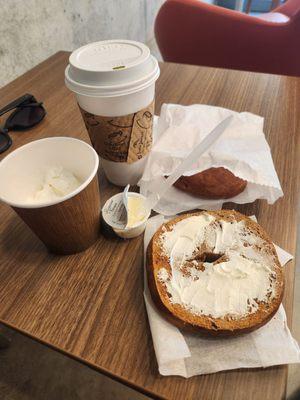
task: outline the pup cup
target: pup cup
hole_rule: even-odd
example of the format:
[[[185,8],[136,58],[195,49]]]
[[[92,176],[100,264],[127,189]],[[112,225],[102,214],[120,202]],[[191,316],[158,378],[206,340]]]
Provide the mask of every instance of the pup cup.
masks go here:
[[[100,200],[97,173],[99,162],[97,154],[91,146],[81,140],[65,137],[54,137],[34,141],[19,148],[3,159],[0,164],[0,200],[10,205],[46,246],[51,252],[59,254],[70,254],[80,252],[86,249],[96,241],[99,232],[100,216]]]
[[[108,179],[113,183],[119,186],[133,185],[137,183],[142,175],[148,154],[152,145],[152,133],[154,109],[155,82],[160,72],[157,60],[151,55],[148,47],[138,42],[123,40],[109,40],[89,44],[74,51],[69,58],[69,64],[65,72],[65,82],[68,88],[76,93],[77,101],[93,145],[100,157],[103,168]]]

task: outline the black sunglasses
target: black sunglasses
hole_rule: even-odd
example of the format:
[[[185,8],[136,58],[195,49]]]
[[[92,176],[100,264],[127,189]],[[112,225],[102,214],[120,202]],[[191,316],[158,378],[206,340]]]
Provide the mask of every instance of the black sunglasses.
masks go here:
[[[30,94],[26,94],[12,102],[0,110],[0,116],[14,109],[16,109],[9,116],[6,121],[3,127],[0,127],[0,153],[2,153],[8,149],[12,144],[12,140],[8,133],[10,130],[23,131],[29,129],[34,126],[38,124],[46,115],[46,111],[43,106],[41,102],[37,102],[34,96]]]

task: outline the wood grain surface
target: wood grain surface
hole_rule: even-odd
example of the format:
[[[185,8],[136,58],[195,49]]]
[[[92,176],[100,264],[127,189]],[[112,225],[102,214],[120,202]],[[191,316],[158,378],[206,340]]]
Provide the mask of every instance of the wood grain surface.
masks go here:
[[[283,366],[265,369],[231,371],[186,379],[178,377],[163,377],[159,375],[143,299],[142,237],[128,241],[100,236],[99,240],[83,254],[62,257],[50,255],[30,230],[8,206],[1,205],[0,238],[0,321],[113,377],[157,398],[181,399],[280,399],[285,397],[287,368]],[[296,216],[299,197],[299,166],[300,78],[285,77],[161,63],[161,75],[157,84],[156,109],[157,114],[163,102],[186,104],[203,103],[227,107],[237,111],[250,111],[265,117],[265,132],[271,147],[274,161],[285,195],[273,205],[267,205],[264,200],[242,206],[229,205],[249,215],[255,214],[262,225],[277,244],[294,254],[296,245]],[[40,125],[29,131],[12,133],[14,143],[11,150],[34,139],[56,135],[74,136],[89,141],[88,137],[73,94],[68,91],[64,84],[64,69],[67,63],[68,53],[59,52],[1,90],[0,107],[22,94],[29,92],[44,101],[48,114]],[[284,302],[290,325],[292,312],[294,262],[286,266],[286,287]],[[101,204],[118,189],[109,184],[100,172]]]

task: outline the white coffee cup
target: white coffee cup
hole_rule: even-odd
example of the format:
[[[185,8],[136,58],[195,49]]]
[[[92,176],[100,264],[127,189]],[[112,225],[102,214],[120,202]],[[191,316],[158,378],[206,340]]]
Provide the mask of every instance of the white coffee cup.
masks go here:
[[[153,114],[153,105],[150,106],[154,99],[155,91],[155,84],[160,72],[157,60],[151,55],[148,47],[141,43],[127,40],[109,40],[89,44],[74,51],[71,55],[65,73],[65,81],[68,88],[76,93],[77,101],[82,111],[93,144],[101,159],[101,163],[108,179],[113,183],[120,186],[136,184],[142,175],[147,157],[144,151],[138,155],[139,159],[130,162],[126,159],[115,161],[110,154],[103,153],[102,144],[97,147],[97,141],[103,139],[96,133],[91,134],[91,129],[95,132],[94,127],[90,128],[87,123],[85,115],[92,114],[93,121],[100,126],[102,122],[101,117],[107,121],[111,118],[113,127],[115,121],[125,121],[124,116],[136,115],[136,113],[145,111],[145,115]]]

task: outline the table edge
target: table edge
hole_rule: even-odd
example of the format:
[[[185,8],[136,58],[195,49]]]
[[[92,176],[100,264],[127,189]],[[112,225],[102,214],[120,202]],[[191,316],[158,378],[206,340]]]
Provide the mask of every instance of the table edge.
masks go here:
[[[9,328],[41,344],[46,346],[51,349],[58,352],[67,357],[79,362],[84,365],[122,384],[155,400],[164,400],[169,398],[163,397],[156,393],[127,379],[113,373],[107,369],[94,363],[87,360],[68,351],[54,345],[40,338],[34,336],[28,332],[11,324],[0,318],[0,323]],[[253,370],[257,372],[261,370],[265,370],[269,368],[281,368],[285,376],[285,384],[281,394],[286,396],[287,388],[288,368],[288,364],[284,364],[280,365],[276,365],[265,368],[247,368],[220,371],[224,373],[228,372]],[[179,376],[174,375],[175,378]],[[174,377],[172,376],[165,376],[168,377]],[[205,375],[211,375],[210,373]],[[202,375],[196,375],[197,377]],[[162,375],[161,378],[165,378]]]
[[[68,351],[54,345],[42,339],[37,337],[26,331],[11,324],[0,318],[0,325],[3,325],[43,345],[55,351],[60,353],[65,356],[79,362],[84,365],[124,385],[129,387],[134,390],[154,399],[163,400],[166,398],[158,395],[158,394],[144,388],[144,387],[137,384],[127,379],[117,375],[105,368],[89,361]]]

